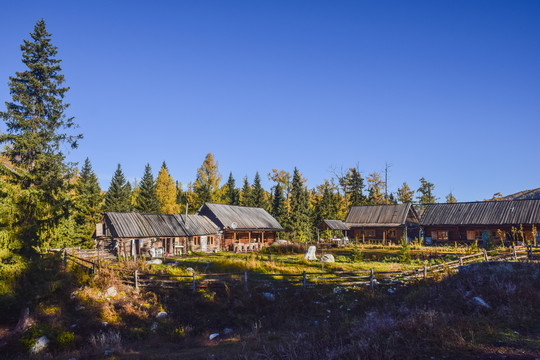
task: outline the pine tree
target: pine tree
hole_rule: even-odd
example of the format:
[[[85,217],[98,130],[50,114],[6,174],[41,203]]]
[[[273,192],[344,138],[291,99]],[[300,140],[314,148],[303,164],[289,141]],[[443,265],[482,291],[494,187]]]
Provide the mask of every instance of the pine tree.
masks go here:
[[[231,171],[227,182],[226,185],[225,183],[226,188],[224,192],[225,196],[225,203],[231,205],[239,205],[240,203],[240,196],[239,191],[236,187],[235,182],[235,180],[232,174],[232,172]]]
[[[274,193],[271,212],[272,216],[283,226],[287,223],[287,219],[286,200],[284,194],[282,186],[278,183],[274,189]]]
[[[318,191],[317,201],[316,202],[314,212],[314,226],[318,225],[322,220],[327,219],[337,219],[338,215],[338,209],[335,194],[336,190],[334,186],[326,179],[324,184],[317,187]]]
[[[414,195],[415,191],[410,189],[410,188],[406,182],[404,182],[402,186],[398,188],[397,195],[397,199],[399,202],[404,204],[409,203],[413,203]]]
[[[252,201],[251,199],[252,206],[267,209],[268,205],[266,200],[265,191],[262,187],[261,185],[261,181],[260,176],[258,172],[256,172],[253,185],[252,188],[251,195]]]
[[[5,144],[2,151],[13,167],[6,172],[8,181],[20,184],[21,198],[17,205],[20,217],[17,221],[16,237],[20,240],[21,250],[28,255],[34,253],[33,247],[47,245],[50,238],[55,237],[56,229],[60,230],[60,223],[69,217],[69,208],[68,181],[70,177],[69,167],[65,164],[65,157],[60,149],[65,144],[75,149],[83,135],[71,135],[67,132],[77,127],[73,117],[66,118],[65,112],[70,105],[62,101],[69,88],[62,86],[65,77],[61,74],[60,59],[56,58],[58,48],[51,43],[51,34],[47,32],[45,22],[42,18],[36,24],[29,40],[25,40],[21,46],[23,62],[27,69],[10,78],[8,85],[13,102],[6,102],[6,112],[0,112],[0,116],[5,122],[6,133],[0,134],[0,144]]]
[[[293,232],[294,236],[297,241],[306,242],[311,236],[310,210],[309,205],[309,195],[303,184],[302,176],[296,167],[294,170],[291,188],[291,201],[290,224],[290,228]]]
[[[165,214],[178,214],[180,211],[180,207],[177,202],[177,188],[173,179],[168,172],[167,167],[164,161],[161,168],[156,181],[156,195],[158,200],[159,208],[159,212]]]
[[[121,164],[118,164],[117,169],[112,177],[110,185],[105,198],[104,211],[119,212],[129,212],[131,209],[131,190],[129,184],[126,180],[121,168]]]
[[[104,200],[97,176],[93,171],[90,161],[87,157],[78,179],[75,184],[75,194],[74,205],[75,209],[74,218],[75,223],[78,229],[76,242],[80,244],[89,240],[93,232],[95,223],[99,221]]]
[[[418,191],[420,195],[417,196],[419,203],[423,205],[435,203],[437,199],[433,194],[434,186],[434,184],[429,182],[423,177],[419,180],[421,184],[420,188],[416,191]]]
[[[135,211],[143,213],[159,213],[159,204],[156,192],[156,186],[151,170],[150,164],[145,165],[145,171],[143,176],[139,185],[139,192],[136,200]]]
[[[349,170],[348,183],[348,188],[350,195],[350,199],[349,204],[352,206],[366,205],[366,198],[363,193],[364,181],[361,175],[356,168],[352,168]]]
[[[220,197],[220,189],[219,185],[222,177],[218,169],[218,163],[216,162],[212,153],[208,153],[201,167],[197,171],[197,176],[194,185],[194,190],[196,197],[196,203],[198,208],[207,202],[217,202]]]
[[[249,183],[247,176],[243,178],[243,184],[241,192],[240,203],[240,205],[244,206],[248,206],[252,207],[253,205],[253,201],[252,203],[253,198],[251,194],[252,190],[252,188],[250,184]]]

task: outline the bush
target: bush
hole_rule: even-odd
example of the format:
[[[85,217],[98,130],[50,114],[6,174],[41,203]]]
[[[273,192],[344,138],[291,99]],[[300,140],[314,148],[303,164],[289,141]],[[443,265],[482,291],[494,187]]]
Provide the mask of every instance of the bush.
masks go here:
[[[354,246],[351,250],[350,254],[350,258],[352,262],[358,262],[363,261],[363,255],[359,248],[355,247]]]
[[[399,254],[399,258],[400,262],[405,263],[411,263],[411,250],[410,245],[405,237],[403,237],[401,241],[401,246]]]

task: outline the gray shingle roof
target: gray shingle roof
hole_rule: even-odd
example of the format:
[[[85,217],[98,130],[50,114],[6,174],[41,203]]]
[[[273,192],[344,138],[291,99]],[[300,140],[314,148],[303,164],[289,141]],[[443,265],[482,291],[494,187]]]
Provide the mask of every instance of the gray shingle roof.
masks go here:
[[[325,224],[329,229],[334,230],[350,230],[350,228],[344,224],[341,220],[332,220],[324,219],[319,226],[319,228],[323,228]]]
[[[214,223],[207,217],[202,215],[195,215],[187,214],[187,223],[185,221],[186,215],[174,215],[181,223],[190,235],[191,236],[209,235],[213,234],[217,234],[219,230],[218,226]]]
[[[427,205],[419,224],[424,226],[429,225],[501,225],[540,224],[540,199],[534,200],[491,201],[476,202],[433,204]]]
[[[385,226],[400,226],[406,223],[409,212],[412,212],[411,216],[417,220],[418,218],[414,209],[410,204],[394,204],[390,205],[380,205],[358,206],[351,206],[345,220],[345,224],[350,227],[357,227],[362,226],[366,227]]]
[[[208,216],[213,221],[217,223],[222,229],[251,230],[261,230],[284,231],[284,228],[265,210],[261,208],[239,206],[219,204],[209,203],[205,203],[199,210],[199,214]]]

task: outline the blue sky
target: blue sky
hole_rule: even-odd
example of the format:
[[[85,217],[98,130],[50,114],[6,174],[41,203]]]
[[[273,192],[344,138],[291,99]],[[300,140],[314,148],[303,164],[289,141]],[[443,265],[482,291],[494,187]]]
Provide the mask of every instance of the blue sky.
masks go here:
[[[225,181],[231,170],[239,185],[246,174],[251,182],[256,171],[260,171],[267,189],[271,186],[264,175],[274,168],[290,170],[297,166],[313,187],[331,176],[330,168],[358,166],[363,175],[384,169],[385,162],[390,162],[389,189],[394,192],[404,181],[416,189],[422,176],[435,184],[435,193],[442,200],[451,190],[459,201],[483,200],[498,192],[507,194],[540,186],[539,146],[540,120],[540,1],[223,1],[91,1],[33,1],[4,3],[0,15],[0,102],[9,101],[8,78],[23,69],[19,46],[33,29],[35,21],[43,16],[57,46],[69,90],[67,100],[85,138],[78,149],[69,153],[69,160],[83,162],[88,155],[105,190],[119,162],[129,179],[140,178],[148,161],[156,174],[165,160],[173,177],[185,184],[193,179],[207,152],[214,152]]]

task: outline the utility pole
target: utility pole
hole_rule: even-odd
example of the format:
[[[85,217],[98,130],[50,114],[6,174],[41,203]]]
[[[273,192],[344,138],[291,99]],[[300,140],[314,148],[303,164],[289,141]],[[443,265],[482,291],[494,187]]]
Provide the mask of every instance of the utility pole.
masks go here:
[[[388,164],[388,162],[385,162],[385,202],[388,206],[388,193],[387,189],[388,183],[388,170],[392,165],[393,164]]]

